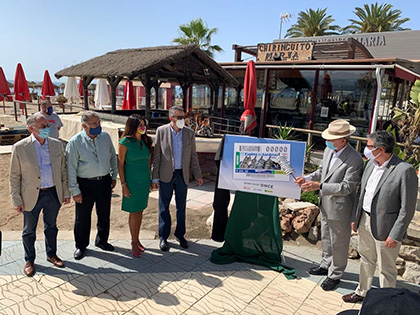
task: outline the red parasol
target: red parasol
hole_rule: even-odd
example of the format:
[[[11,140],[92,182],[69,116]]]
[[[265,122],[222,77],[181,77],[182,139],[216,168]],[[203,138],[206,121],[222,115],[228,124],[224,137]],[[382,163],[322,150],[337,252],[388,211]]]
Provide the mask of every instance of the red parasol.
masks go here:
[[[124,93],[124,98],[122,106],[122,109],[136,109],[136,102],[134,90],[132,81],[127,81],[125,86]]]
[[[14,90],[15,100],[22,101],[26,100],[27,101],[31,100],[30,99],[30,95],[28,86],[22,66],[19,62],[16,69],[16,70],[14,82]],[[22,109],[22,114],[24,114],[24,105],[20,103],[21,111]]]
[[[240,120],[244,122],[244,133],[250,133],[257,125],[257,119],[255,111],[255,107],[257,98],[257,80],[256,73],[255,64],[251,59],[247,65],[244,82],[244,111],[241,116]]]
[[[11,95],[10,89],[9,88],[8,83],[5,76],[2,68],[0,66],[0,101],[3,101],[3,109],[5,114],[5,100],[3,99],[7,98],[5,97]]]
[[[48,70],[45,70],[44,74],[44,78],[43,80],[41,93],[42,95],[42,100],[45,100],[45,98],[51,96],[55,96],[55,92],[54,87],[51,80]]]
[[[78,88],[80,96],[83,97],[84,95],[84,93],[83,80],[81,79],[80,78]],[[89,91],[88,94],[89,96]]]

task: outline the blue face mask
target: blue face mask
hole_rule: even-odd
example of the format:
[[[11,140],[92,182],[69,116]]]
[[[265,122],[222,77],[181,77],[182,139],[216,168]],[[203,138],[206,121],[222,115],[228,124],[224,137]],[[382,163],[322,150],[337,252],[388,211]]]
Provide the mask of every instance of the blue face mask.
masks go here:
[[[49,137],[50,133],[50,129],[51,128],[47,127],[43,129],[39,129],[39,133],[38,136],[43,139],[47,139],[45,138]]]
[[[327,147],[333,150],[337,150],[337,149],[332,142],[328,141],[325,142]]]
[[[53,112],[53,108],[51,107],[49,107],[46,109],[46,113],[49,115],[51,115]]]
[[[89,130],[89,134],[94,135],[92,136],[97,136],[97,135],[101,134],[102,130],[101,126],[99,126],[95,128],[90,128]]]

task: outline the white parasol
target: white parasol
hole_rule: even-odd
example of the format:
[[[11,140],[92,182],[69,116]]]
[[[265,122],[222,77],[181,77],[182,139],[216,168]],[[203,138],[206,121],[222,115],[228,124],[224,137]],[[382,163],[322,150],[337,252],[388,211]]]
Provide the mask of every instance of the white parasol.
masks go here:
[[[106,81],[105,79],[98,79],[97,82],[95,93],[95,99],[94,97],[95,103],[95,107],[98,108],[103,108],[110,105],[110,100],[109,93]]]
[[[77,103],[81,101],[77,83],[75,77],[68,77],[67,80],[67,82],[65,86],[63,95],[67,98],[69,103]]]

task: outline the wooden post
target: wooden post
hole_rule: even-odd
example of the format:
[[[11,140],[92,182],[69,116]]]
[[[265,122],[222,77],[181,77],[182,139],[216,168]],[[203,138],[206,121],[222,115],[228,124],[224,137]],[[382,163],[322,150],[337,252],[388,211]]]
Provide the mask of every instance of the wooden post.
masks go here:
[[[18,121],[17,116],[17,104],[15,100],[13,103],[14,105],[14,109],[15,121]]]
[[[314,115],[316,104],[317,95],[319,78],[319,69],[317,69],[315,73],[314,87],[313,90],[311,104],[311,110],[309,122],[309,129],[311,130],[313,129],[313,125]]]
[[[107,77],[107,80],[111,87],[111,114],[115,114],[116,112],[116,90],[119,83],[121,81],[123,77],[119,77],[114,76],[110,77]]]
[[[83,83],[83,94],[84,108],[85,110],[89,110],[89,106],[88,91],[88,87],[90,83],[91,83],[94,78],[93,76],[84,76],[82,77]]]

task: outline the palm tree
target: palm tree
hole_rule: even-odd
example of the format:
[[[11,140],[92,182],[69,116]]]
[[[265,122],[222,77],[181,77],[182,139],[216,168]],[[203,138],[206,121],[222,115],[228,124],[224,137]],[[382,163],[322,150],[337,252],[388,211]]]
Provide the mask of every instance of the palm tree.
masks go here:
[[[330,25],[335,21],[331,16],[326,13],[327,8],[315,10],[311,9],[304,11],[299,12],[298,16],[297,23],[291,26],[287,31],[285,37],[310,37],[314,36],[335,35],[339,34],[340,27],[337,25]]]
[[[175,38],[172,42],[180,44],[194,44],[198,46],[206,53],[211,57],[213,57],[215,51],[220,52],[224,50],[218,45],[211,45],[211,37],[217,33],[218,29],[216,28],[209,29],[206,22],[205,22],[200,18],[193,20],[186,24],[180,25],[179,30],[182,35],[181,37]]]
[[[402,11],[398,10],[393,10],[393,5],[385,3],[379,5],[377,3],[369,5],[365,4],[362,8],[357,6],[353,12],[360,20],[348,19],[352,24],[344,28],[344,32],[357,33],[383,32],[390,31],[410,30],[407,28],[402,28],[401,25],[409,20],[409,18],[401,18]]]

